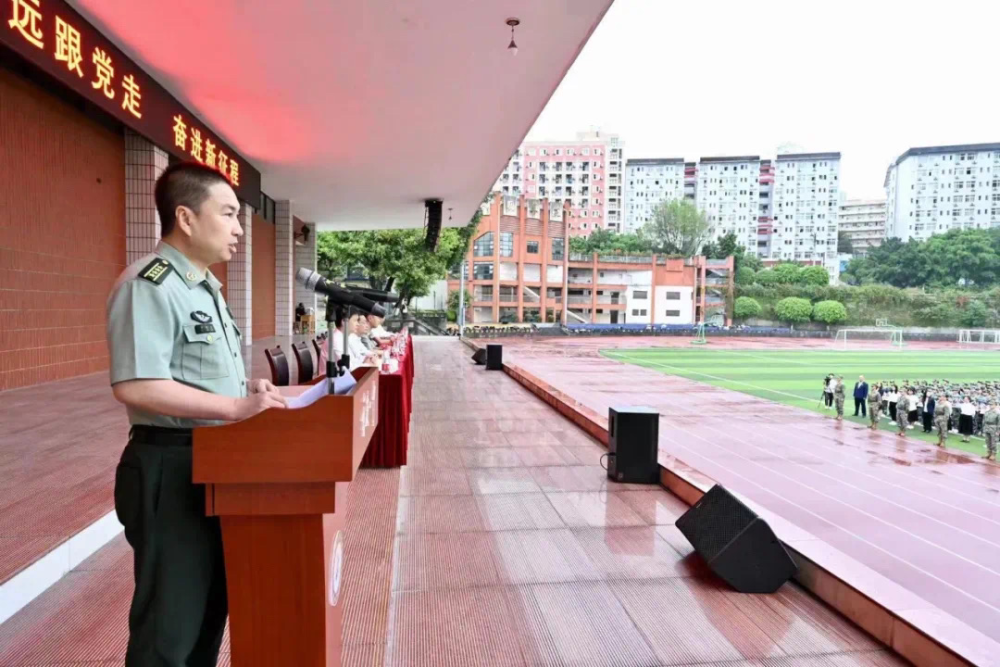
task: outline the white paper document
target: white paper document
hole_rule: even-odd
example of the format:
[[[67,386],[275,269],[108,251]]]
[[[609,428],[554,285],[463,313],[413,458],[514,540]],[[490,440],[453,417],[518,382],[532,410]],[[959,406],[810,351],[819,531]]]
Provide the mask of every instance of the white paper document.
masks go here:
[[[328,395],[329,383],[325,380],[317,383],[298,396],[287,398],[287,407],[290,409],[304,408],[312,404],[322,397]],[[356,384],[356,380],[351,373],[345,373],[344,375],[334,378],[334,395],[342,395],[348,393]]]

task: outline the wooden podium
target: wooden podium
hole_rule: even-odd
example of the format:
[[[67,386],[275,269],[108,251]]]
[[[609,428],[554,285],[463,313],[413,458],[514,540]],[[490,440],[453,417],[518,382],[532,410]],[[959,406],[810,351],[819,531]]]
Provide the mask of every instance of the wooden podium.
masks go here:
[[[280,665],[303,667],[336,667],[340,665],[342,612],[341,583],[348,488],[364,455],[378,419],[378,371],[374,367],[355,370],[357,385],[345,396],[325,396],[305,408],[266,411],[239,423],[194,429],[193,482],[206,485],[206,514],[220,516],[224,547],[230,619],[231,656],[234,667],[273,667]]]

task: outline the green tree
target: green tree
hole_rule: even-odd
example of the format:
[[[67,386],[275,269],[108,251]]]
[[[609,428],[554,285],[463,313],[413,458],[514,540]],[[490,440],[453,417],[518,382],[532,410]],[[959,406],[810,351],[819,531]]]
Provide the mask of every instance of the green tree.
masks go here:
[[[447,318],[449,322],[458,322],[458,317],[460,294],[459,290],[453,290],[449,293],[447,305]],[[464,289],[464,304],[466,309],[470,308],[471,299],[471,295],[468,289]]]
[[[643,235],[652,241],[654,249],[658,252],[691,256],[696,254],[707,237],[709,225],[703,213],[690,202],[685,200],[662,201],[653,211],[653,220],[643,228]]]
[[[762,311],[762,308],[759,302],[751,297],[742,296],[737,298],[734,303],[734,318],[740,321],[759,316]]]
[[[754,270],[746,266],[740,266],[735,273],[734,280],[737,285],[750,285],[754,283],[756,274],[755,274]]]
[[[823,322],[827,324],[837,324],[845,321],[848,316],[847,310],[843,304],[837,301],[831,300],[819,301],[813,308],[812,317],[813,321]]]
[[[793,263],[783,263],[775,265],[773,269],[775,277],[775,281],[780,284],[794,284],[799,282],[799,278],[801,267]]]
[[[593,231],[587,236],[570,237],[570,253],[591,255],[595,252],[606,254],[647,254],[652,252],[653,245],[651,241],[640,234],[632,233],[617,233],[598,228]]]
[[[718,240],[719,259],[723,259],[730,256],[741,257],[746,251],[744,247],[739,243],[738,239],[733,231],[729,231]]]
[[[782,321],[794,324],[799,323],[808,322],[812,314],[812,305],[808,299],[793,297],[787,297],[777,302],[775,306],[775,312],[778,318]]]
[[[778,276],[773,269],[763,269],[765,270],[758,271],[755,276],[755,282],[760,285],[765,286],[772,286],[779,283]]]
[[[797,281],[801,284],[810,285],[825,286],[829,284],[829,274],[825,267],[816,265],[812,266],[807,266],[800,269]]]
[[[838,247],[837,249],[838,253],[849,254],[853,254],[853,246],[851,237],[846,231],[838,231]]]
[[[973,328],[979,328],[986,327],[991,315],[988,307],[979,300],[969,302],[961,314],[961,324],[966,327]]]
[[[444,229],[440,232],[437,248],[432,251],[426,249],[423,231],[418,229],[345,232],[322,232],[317,235],[317,261],[320,274],[334,281],[343,280],[352,269],[360,268],[366,274],[372,287],[379,288],[391,277],[395,278],[394,288],[406,303],[417,297],[426,295],[434,282],[445,277],[448,271],[460,264],[478,227],[481,214],[478,209],[471,220],[465,227]]]
[[[713,240],[710,240],[703,245],[699,253],[709,259],[719,259],[723,258],[720,248],[717,242]]]

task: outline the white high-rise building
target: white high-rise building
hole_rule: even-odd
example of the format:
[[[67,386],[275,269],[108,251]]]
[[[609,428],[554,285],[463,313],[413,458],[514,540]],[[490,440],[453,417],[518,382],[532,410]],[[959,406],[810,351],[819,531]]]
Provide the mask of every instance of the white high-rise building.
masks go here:
[[[625,169],[625,232],[636,232],[652,219],[653,210],[663,201],[679,200],[684,198],[685,172],[685,164],[683,158],[666,158],[662,159],[631,159],[627,161]]]
[[[695,204],[705,215],[710,226],[709,231],[712,239],[717,239],[731,232],[735,233],[739,243],[748,249],[755,251],[758,243],[758,221],[761,161],[759,156],[743,156],[739,157],[716,157],[702,158],[698,164],[695,180]]]
[[[886,214],[886,236],[907,240],[913,238],[923,240],[951,229],[962,229],[1000,227],[1000,143],[912,148],[901,155],[887,170],[885,185],[887,197]]]
[[[624,205],[623,178],[624,169],[623,144],[617,135],[594,130],[577,132],[575,141],[542,141],[524,142],[513,155],[494,186],[494,190],[513,197],[522,194],[530,198],[547,198],[551,202],[565,201],[570,204],[571,226],[568,230],[571,235],[587,235],[595,229],[604,228],[614,231],[622,231]]]
[[[840,152],[778,155],[774,163],[773,202],[773,230],[769,242],[771,259],[822,262],[834,277],[840,273],[837,251],[838,217],[840,200],[839,191]]]
[[[879,246],[886,237],[886,203],[885,199],[869,200],[856,199],[858,200],[847,200],[841,204],[838,217],[838,231],[845,234],[850,238],[852,247],[852,255],[864,256],[872,248]]]

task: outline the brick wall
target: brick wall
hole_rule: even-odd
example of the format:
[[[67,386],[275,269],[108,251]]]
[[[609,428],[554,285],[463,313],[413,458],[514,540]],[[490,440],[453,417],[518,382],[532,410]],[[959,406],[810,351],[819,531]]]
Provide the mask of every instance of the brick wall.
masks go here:
[[[252,302],[253,340],[275,336],[275,225],[254,214],[252,224],[253,243],[252,250]]]
[[[105,305],[110,288],[126,263],[124,134],[97,124],[69,106],[7,70],[0,68],[0,197],[0,391],[105,370],[109,366],[105,334]]]

